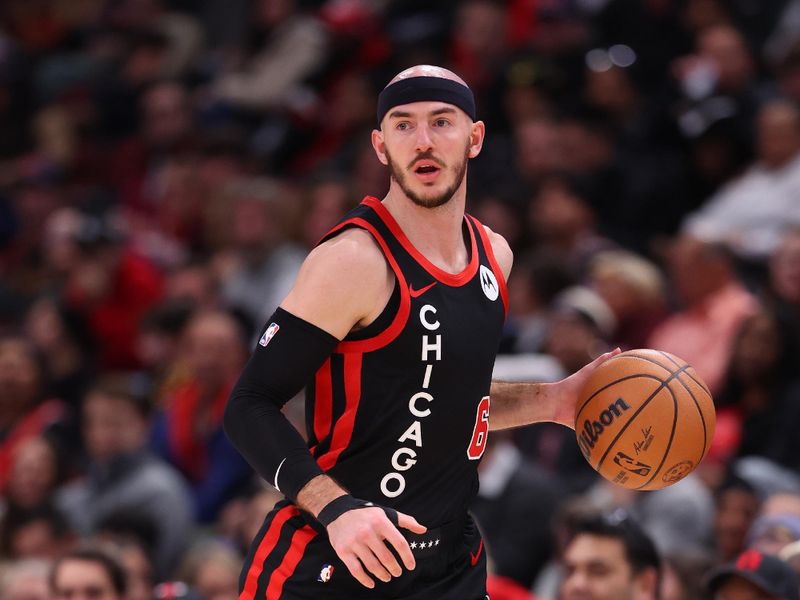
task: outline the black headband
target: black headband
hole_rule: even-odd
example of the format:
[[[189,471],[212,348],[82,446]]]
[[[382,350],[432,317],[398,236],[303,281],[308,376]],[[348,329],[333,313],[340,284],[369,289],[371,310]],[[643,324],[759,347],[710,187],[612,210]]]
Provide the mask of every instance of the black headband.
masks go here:
[[[469,88],[455,81],[438,77],[421,76],[402,79],[389,85],[379,93],[377,111],[378,127],[389,110],[396,106],[423,101],[440,101],[454,105],[463,110],[474,122],[476,118],[476,111],[473,93]]]

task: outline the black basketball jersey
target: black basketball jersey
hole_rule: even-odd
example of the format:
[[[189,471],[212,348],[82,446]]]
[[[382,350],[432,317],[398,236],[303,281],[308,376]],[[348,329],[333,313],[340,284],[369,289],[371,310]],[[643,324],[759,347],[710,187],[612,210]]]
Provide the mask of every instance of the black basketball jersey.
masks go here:
[[[431,528],[463,515],[478,489],[477,466],[487,443],[491,376],[507,307],[505,283],[483,226],[470,216],[464,216],[464,235],[469,251],[469,264],[460,274],[450,274],[434,266],[411,244],[387,209],[376,198],[368,197],[322,239],[327,239],[352,226],[364,229],[374,237],[397,279],[391,300],[375,322],[343,339],[307,388],[306,417],[311,451],[320,466],[355,496],[406,512]]]

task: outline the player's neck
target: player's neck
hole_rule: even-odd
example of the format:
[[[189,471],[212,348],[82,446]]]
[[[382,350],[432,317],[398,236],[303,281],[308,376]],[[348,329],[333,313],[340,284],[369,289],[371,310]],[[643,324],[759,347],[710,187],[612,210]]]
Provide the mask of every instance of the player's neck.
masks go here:
[[[457,273],[464,269],[469,261],[469,257],[462,230],[464,218],[466,191],[466,181],[457,189],[450,201],[440,207],[428,208],[419,206],[407,197],[397,183],[392,181],[389,192],[382,202],[392,215],[415,248],[436,266],[448,272]]]

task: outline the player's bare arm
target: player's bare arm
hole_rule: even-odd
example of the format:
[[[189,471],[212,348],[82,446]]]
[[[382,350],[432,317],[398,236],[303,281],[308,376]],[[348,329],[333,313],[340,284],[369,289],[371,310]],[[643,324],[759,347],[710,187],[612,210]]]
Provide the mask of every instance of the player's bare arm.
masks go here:
[[[574,429],[574,416],[577,394],[591,371],[606,360],[619,353],[619,348],[600,356],[580,370],[564,380],[554,383],[545,383],[505,382],[493,381],[491,387],[491,403],[490,430],[498,430],[512,428],[540,422],[555,422]],[[505,238],[486,227],[494,255],[507,282],[513,263],[513,254]]]
[[[313,250],[302,266],[295,285],[281,305],[283,309],[341,339],[352,330],[368,325],[381,313],[392,292],[395,278],[370,234],[362,230],[347,230]],[[406,541],[381,508],[374,507],[345,511],[327,526],[331,545],[356,579],[369,588],[375,587],[369,573],[385,582],[401,574],[401,566],[384,541],[394,547],[407,570],[415,567],[414,557]],[[319,475],[303,487],[297,495],[298,504],[316,517],[333,501],[346,495],[347,491],[327,475]],[[398,512],[398,525],[421,534],[426,529],[410,516]]]

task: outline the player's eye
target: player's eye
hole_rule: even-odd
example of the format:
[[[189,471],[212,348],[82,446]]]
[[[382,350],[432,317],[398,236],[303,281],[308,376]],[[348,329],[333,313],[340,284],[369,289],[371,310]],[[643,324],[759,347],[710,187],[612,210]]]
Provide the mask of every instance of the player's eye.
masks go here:
[[[442,118],[438,119],[433,123],[438,127],[444,127],[450,124],[449,120]]]
[[[411,125],[407,122],[400,122],[395,126],[397,130],[401,131],[405,131],[409,129]]]

